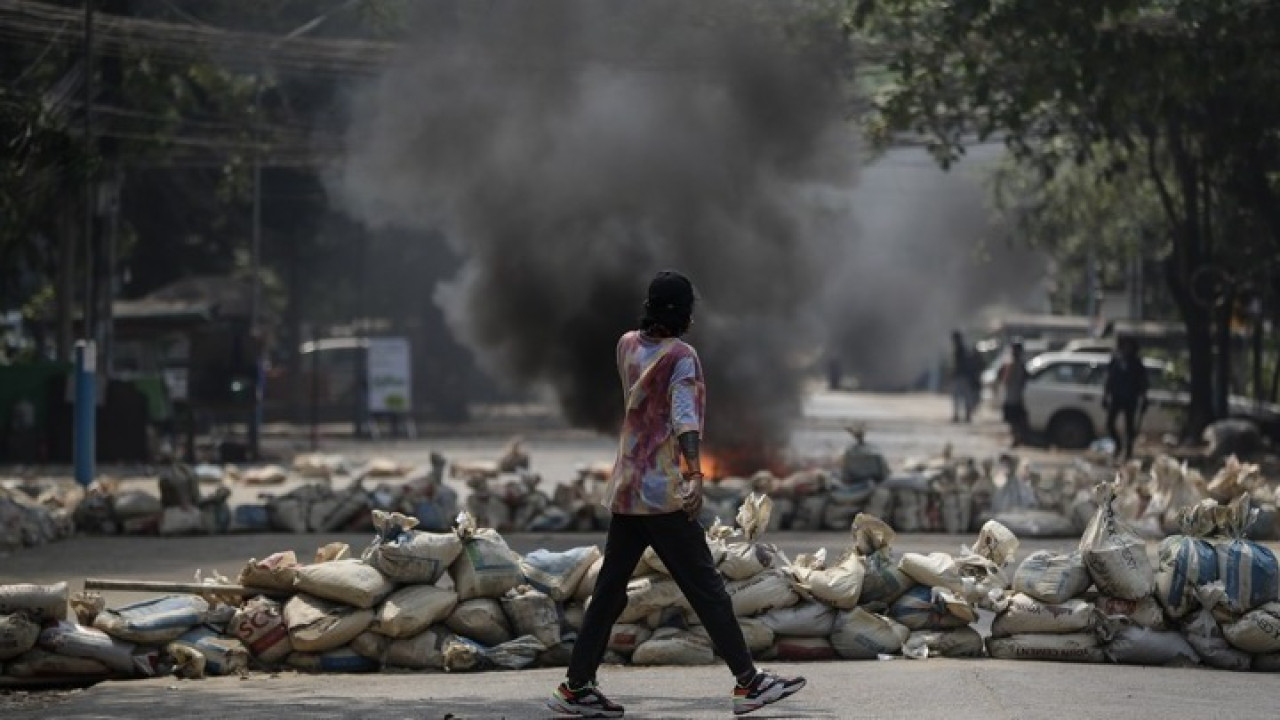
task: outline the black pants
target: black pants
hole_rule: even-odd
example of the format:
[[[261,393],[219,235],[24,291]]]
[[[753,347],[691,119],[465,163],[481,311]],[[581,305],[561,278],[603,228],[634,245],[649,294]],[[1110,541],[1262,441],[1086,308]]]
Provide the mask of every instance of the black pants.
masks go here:
[[[1136,417],[1137,405],[1132,403],[1120,403],[1112,402],[1108,408],[1106,422],[1108,435],[1115,441],[1118,450],[1122,452],[1124,458],[1128,459],[1132,457],[1136,432]],[[1117,431],[1116,422],[1117,416],[1123,414],[1125,431],[1122,442],[1121,438]]]
[[[701,527],[683,512],[656,515],[614,515],[608,531],[603,563],[573,651],[566,678],[574,685],[594,680],[614,625],[627,604],[626,589],[636,566],[646,548],[652,546],[694,609],[720,655],[737,678],[754,672],[755,667],[736,619],[723,579],[716,569]]]

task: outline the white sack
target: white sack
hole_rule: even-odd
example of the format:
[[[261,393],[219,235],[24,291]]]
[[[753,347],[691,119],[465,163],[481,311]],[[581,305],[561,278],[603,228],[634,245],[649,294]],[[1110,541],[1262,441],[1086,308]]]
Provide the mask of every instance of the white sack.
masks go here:
[[[15,658],[33,648],[41,632],[40,625],[33,621],[23,614],[0,615],[0,660],[9,660]]]
[[[730,580],[741,580],[753,577],[766,569],[773,567],[778,553],[777,548],[771,545],[760,543],[759,539],[768,527],[773,508],[772,500],[767,495],[752,492],[743,502],[735,519],[743,536],[743,542],[727,543],[723,558],[719,564],[719,571]]]
[[[798,591],[804,596],[813,598],[835,608],[848,609],[858,606],[865,574],[865,560],[858,554],[850,552],[835,566],[823,569],[812,569],[793,565],[790,571]]]
[[[637,646],[631,656],[632,663],[636,665],[676,665],[687,666],[713,664],[715,659],[711,643],[705,633],[671,628],[662,628],[654,632],[650,639]]]
[[[619,623],[613,626],[608,640],[607,649],[625,656],[630,657],[636,648],[645,642],[653,635],[653,631],[643,625]]]
[[[913,631],[903,644],[902,651],[904,656],[914,659],[926,659],[930,657],[961,658],[982,657],[984,653],[984,640],[977,630],[971,627],[963,627],[950,630],[929,630]]]
[[[1236,622],[1225,626],[1222,631],[1226,639],[1234,648],[1253,654],[1266,654],[1280,652],[1280,602],[1270,602],[1247,613]]]
[[[1061,603],[1081,595],[1092,583],[1080,553],[1058,554],[1045,549],[1031,554],[1020,564],[1013,577],[1012,590],[1047,603]]]
[[[829,639],[836,653],[843,659],[875,659],[880,655],[893,655],[899,653],[903,644],[911,633],[907,627],[885,616],[871,613],[861,608],[856,608],[852,610],[840,612],[837,616]]]
[[[1218,581],[1218,564],[1216,551],[1211,543],[1203,539],[1182,535],[1174,535],[1164,539],[1159,545],[1158,560],[1155,576],[1157,590],[1156,597],[1172,618],[1179,618],[1193,611],[1197,607],[1196,593],[1198,587]]]
[[[555,602],[562,602],[575,596],[581,581],[596,561],[602,559],[600,550],[595,545],[571,549],[563,552],[553,552],[542,549],[536,550],[524,556],[520,562],[520,568],[524,577],[531,586],[547,594]]]
[[[836,610],[818,602],[809,601],[783,608],[775,608],[761,616],[761,620],[774,631],[775,635],[784,635],[800,637],[825,637],[831,634],[836,617]]]
[[[197,652],[205,658],[204,672],[210,675],[219,676],[235,675],[247,671],[250,657],[248,651],[240,640],[222,636],[204,627],[197,627],[186,633],[169,645],[170,649],[175,645],[184,646]]]
[[[499,533],[489,528],[478,529],[470,513],[459,514],[457,532],[463,544],[462,551],[450,567],[449,571],[461,601],[476,598],[497,598],[523,582],[524,576],[520,568],[520,557],[507,546]]]
[[[891,603],[908,590],[915,582],[899,569],[899,562],[889,547],[896,536],[894,530],[876,516],[868,513],[860,513],[855,518],[851,529],[856,549],[864,558],[864,575],[858,601],[863,604],[876,602]]]
[[[370,629],[374,632],[395,638],[401,638],[416,635],[430,626],[444,621],[453,611],[457,604],[457,594],[453,591],[429,585],[413,585],[401,589],[391,594],[377,609],[375,620]]]
[[[1153,630],[1135,625],[1131,625],[1114,634],[1103,650],[1109,660],[1116,663],[1160,666],[1167,665],[1181,666],[1199,664],[1199,656],[1183,636],[1177,632]]]
[[[7,675],[19,678],[57,678],[64,679],[68,677],[87,678],[105,678],[113,673],[107,666],[97,660],[67,656],[38,649],[32,649],[5,665]]]
[[[386,666],[418,670],[427,669],[444,669],[444,648],[448,641],[456,636],[445,626],[434,626],[414,636],[394,640],[388,645],[384,658]]]
[[[373,523],[377,532],[374,542],[361,556],[368,564],[382,572],[386,577],[396,582],[416,584],[434,584],[457,559],[462,550],[462,541],[456,533],[433,533],[416,530],[418,519],[400,514],[373,510]]]
[[[246,587],[280,591],[292,594],[297,570],[301,567],[294,551],[281,551],[273,554],[261,560],[251,559],[240,572],[237,582]]]
[[[769,569],[749,579],[727,582],[726,589],[730,595],[735,615],[742,617],[756,615],[775,608],[788,607],[797,603],[800,599],[787,576],[783,571],[776,569]]]
[[[600,570],[603,564],[603,556],[592,563],[582,576],[574,593],[573,599],[582,602],[593,594]]]
[[[50,585],[20,584],[0,585],[0,614],[10,614],[22,612],[35,621],[67,619],[68,590],[66,581]]]
[[[118,675],[129,677],[140,676],[155,676],[155,652],[139,651],[134,644],[116,639],[100,630],[84,627],[65,620],[53,622],[40,631],[38,640],[41,648],[67,657],[86,658],[101,663]]]
[[[1059,634],[1083,632],[1092,627],[1094,619],[1094,606],[1082,599],[1072,599],[1059,603],[1044,603],[1020,592],[1003,602],[1004,608],[993,621],[991,632],[992,637],[1005,637],[1017,634],[1037,634],[1046,633]]]
[[[1145,541],[1121,520],[1113,507],[1119,483],[1100,483],[1096,489],[1099,507],[1082,536],[1079,547],[1090,575],[1101,593],[1110,596],[1135,600],[1151,594],[1155,588],[1154,573],[1147,555]]]
[[[459,602],[446,621],[447,628],[462,636],[473,639],[487,646],[496,646],[513,638],[509,622],[499,602],[491,599],[479,598]]]
[[[1099,645],[1097,637],[1092,633],[1080,633],[1076,634],[1058,634],[1016,635],[1003,638],[987,638],[987,653],[992,658],[1008,660],[1043,660],[1059,662],[1074,662],[1101,663],[1107,660]]]
[[[1251,656],[1247,653],[1232,647],[1226,640],[1222,627],[1214,615],[1213,609],[1225,599],[1225,587],[1220,583],[1214,583],[1199,589],[1197,598],[1199,609],[1192,614],[1183,625],[1183,632],[1188,642],[1200,657],[1204,664],[1217,669],[1241,671],[1249,671],[1252,661]]]
[[[527,585],[521,585],[507,592],[501,599],[502,608],[510,621],[515,635],[520,636],[532,636],[546,647],[551,647],[561,642],[561,633],[558,612],[554,601],[547,595]]]
[[[773,645],[775,638],[774,631],[759,618],[751,618],[739,617],[737,621],[741,630],[748,649],[753,655],[758,654],[768,649]]]
[[[1149,596],[1136,600],[1130,600],[1101,596],[1097,596],[1094,601],[1094,605],[1100,614],[1112,620],[1119,618],[1125,619],[1133,624],[1153,630],[1168,630],[1165,614],[1160,605],[1153,597]]]
[[[371,626],[375,617],[372,609],[359,609],[303,594],[290,599],[284,606],[283,615],[291,643],[295,651],[306,653],[321,653],[343,647]]]
[[[362,656],[349,647],[342,647],[323,652],[293,652],[286,658],[286,664],[299,671],[317,673],[350,673],[375,672],[380,668],[378,663]]]
[[[392,641],[390,637],[370,631],[365,631],[352,640],[348,647],[355,652],[368,659],[384,664],[387,651]]]
[[[949,629],[963,626],[974,622],[977,618],[976,612],[966,601],[945,589],[917,585],[894,602],[889,611],[892,618],[913,630],[928,629]]]
[[[831,641],[826,637],[791,636],[777,635],[772,650],[778,660],[791,661],[812,661],[837,659],[837,655]]]
[[[300,567],[296,573],[295,587],[300,592],[363,609],[373,608],[395,589],[395,584],[389,580],[377,569],[358,559],[347,559]]]
[[[201,597],[190,595],[174,595],[139,602],[117,609],[106,609],[95,618],[94,627],[125,641],[141,644],[166,644],[205,620],[209,609],[209,603]]]
[[[264,597],[254,597],[245,602],[237,611],[230,625],[230,631],[243,642],[253,656],[266,663],[275,663],[284,660],[293,650],[280,603]]]
[[[691,609],[679,586],[672,580],[659,575],[631,580],[627,588],[627,604],[617,621],[623,623],[632,623],[640,621],[651,613],[669,607],[678,607],[684,610]]]

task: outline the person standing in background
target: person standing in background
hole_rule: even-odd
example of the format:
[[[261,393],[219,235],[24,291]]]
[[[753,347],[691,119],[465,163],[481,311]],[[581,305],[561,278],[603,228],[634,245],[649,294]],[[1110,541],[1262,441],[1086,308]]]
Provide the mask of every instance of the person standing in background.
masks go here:
[[[1024,398],[1028,376],[1025,364],[1024,346],[1021,340],[1015,339],[1011,344],[1011,356],[1002,367],[999,374],[998,383],[1002,390],[1003,396],[1002,409],[1004,420],[1009,424],[1012,437],[1011,447],[1019,447],[1028,441],[1027,413]]]
[[[978,361],[975,351],[967,345],[961,331],[952,331],[952,388],[953,410],[952,422],[971,422],[973,412],[977,404],[977,393],[980,383]]]
[[[1147,403],[1148,381],[1146,370],[1136,340],[1130,336],[1119,339],[1117,352],[1108,365],[1103,397],[1103,406],[1107,413],[1106,425],[1109,437],[1115,442],[1117,450],[1127,460],[1132,458],[1138,427],[1137,419],[1145,411]],[[1125,430],[1123,440],[1117,432],[1116,422],[1119,415],[1124,415]]]

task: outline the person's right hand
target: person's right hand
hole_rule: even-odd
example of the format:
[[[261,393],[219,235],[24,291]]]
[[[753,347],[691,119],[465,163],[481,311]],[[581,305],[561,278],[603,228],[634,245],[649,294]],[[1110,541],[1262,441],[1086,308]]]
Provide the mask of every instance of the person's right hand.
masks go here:
[[[679,492],[682,508],[687,513],[691,519],[696,519],[701,511],[703,503],[703,476],[701,472],[691,472],[684,475],[684,480]]]

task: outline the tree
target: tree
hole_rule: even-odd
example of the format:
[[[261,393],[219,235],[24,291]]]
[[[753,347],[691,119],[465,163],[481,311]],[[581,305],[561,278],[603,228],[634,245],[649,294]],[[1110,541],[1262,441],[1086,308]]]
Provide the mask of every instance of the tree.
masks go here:
[[[1280,79],[1280,3],[1255,0],[849,0],[848,27],[887,48],[886,64],[894,79],[875,100],[868,128],[879,139],[905,132],[920,134],[944,168],[960,158],[972,139],[1002,138],[1017,161],[1049,177],[1070,164],[1090,168],[1101,182],[1136,171],[1146,177],[1157,200],[1168,250],[1162,262],[1166,283],[1187,328],[1191,398],[1189,430],[1194,432],[1224,413],[1234,295],[1244,287],[1276,283],[1273,258],[1280,242],[1280,101],[1272,90]],[[1203,302],[1205,269],[1236,282],[1214,284],[1215,302]]]

